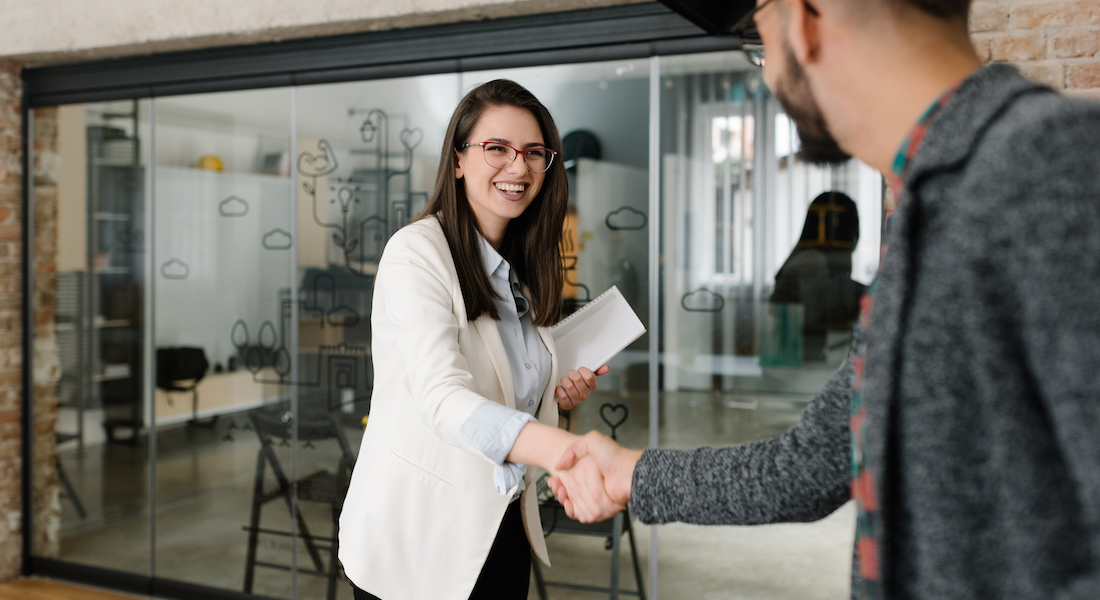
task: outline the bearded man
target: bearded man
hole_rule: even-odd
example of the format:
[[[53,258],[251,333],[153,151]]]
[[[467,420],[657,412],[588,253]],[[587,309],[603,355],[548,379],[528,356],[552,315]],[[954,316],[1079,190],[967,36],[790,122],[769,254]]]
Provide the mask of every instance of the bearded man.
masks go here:
[[[850,357],[804,412],[800,423],[778,438],[722,449],[633,451],[593,432],[563,455],[559,469],[585,454],[596,456],[609,497],[648,523],[756,524],[820,519],[854,497],[858,511],[852,595],[858,598],[971,598],[1100,599],[1100,148],[1100,105],[1069,99],[1023,78],[1009,65],[982,66],[966,32],[969,0],[761,0],[739,31],[744,48],[798,127],[805,160],[829,163],[855,156],[884,173],[897,201],[888,207],[881,270],[865,295]],[[554,480],[551,485],[569,508],[569,496],[590,490],[566,490]]]

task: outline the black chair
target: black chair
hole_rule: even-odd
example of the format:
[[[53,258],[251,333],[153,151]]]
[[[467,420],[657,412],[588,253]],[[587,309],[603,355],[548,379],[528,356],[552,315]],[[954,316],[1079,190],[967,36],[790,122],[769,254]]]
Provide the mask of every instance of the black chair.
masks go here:
[[[541,600],[547,600],[547,587],[551,586],[584,591],[609,593],[610,600],[617,600],[620,593],[634,595],[645,600],[644,586],[633,531],[629,507],[611,519],[598,523],[586,524],[568,517],[563,507],[553,496],[546,482],[548,474],[538,480],[539,509],[545,537],[555,533],[601,537],[605,538],[605,549],[612,551],[609,588],[564,582],[546,581],[543,577],[539,560],[532,553],[532,564],[538,592]],[[619,570],[620,542],[624,532],[628,537],[637,590],[620,590],[619,585]],[[616,429],[623,424],[628,416],[627,406],[621,404],[613,405],[606,403],[600,409],[601,419],[610,427],[612,439],[616,439]],[[606,413],[621,411],[623,416],[613,422]]]
[[[213,427],[219,417],[215,414],[207,423],[201,423],[198,418],[198,395],[197,386],[204,377],[210,366],[203,349],[198,347],[167,347],[157,349],[156,354],[157,367],[156,376],[156,386],[168,393],[167,398],[169,404],[173,405],[172,392],[190,392],[192,396],[192,418],[187,424],[194,426]]]
[[[292,437],[291,416],[288,410],[280,413],[269,408],[250,410],[249,417],[261,444],[258,452],[251,512],[250,525],[243,528],[249,535],[244,591],[252,593],[256,566],[289,571],[291,566],[257,560],[257,550],[260,534],[290,537],[292,532],[260,528],[261,510],[265,504],[282,499],[298,527],[298,536],[305,545],[314,569],[298,568],[299,573],[328,577],[327,599],[334,600],[336,596],[336,584],[340,574],[338,556],[338,520],[354,463],[354,457],[338,414],[330,413],[312,416],[300,415],[297,431],[299,443],[304,443],[307,448],[317,441],[334,439],[339,445],[341,457],[335,471],[319,470],[291,481],[284,470],[274,449],[275,444],[288,446]],[[332,524],[331,537],[319,536],[312,533],[300,511],[296,515],[291,501],[296,483],[298,501],[327,504],[330,508]],[[278,487],[268,491],[264,489],[266,467],[270,467]],[[322,550],[330,552],[327,569],[321,555]]]

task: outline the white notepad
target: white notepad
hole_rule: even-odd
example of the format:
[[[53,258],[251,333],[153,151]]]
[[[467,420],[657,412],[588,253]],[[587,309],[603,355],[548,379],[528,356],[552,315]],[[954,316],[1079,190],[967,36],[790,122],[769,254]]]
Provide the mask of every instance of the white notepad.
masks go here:
[[[642,335],[647,330],[615,285],[559,323],[551,328],[561,373],[584,366],[594,371],[605,364],[613,357]]]

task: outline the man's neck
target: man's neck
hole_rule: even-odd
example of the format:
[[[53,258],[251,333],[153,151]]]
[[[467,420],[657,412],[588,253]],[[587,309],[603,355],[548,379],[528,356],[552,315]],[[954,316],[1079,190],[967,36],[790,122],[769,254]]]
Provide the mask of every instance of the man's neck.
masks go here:
[[[981,62],[966,39],[946,39],[942,36],[927,35],[918,37],[909,35],[904,42],[885,44],[868,44],[854,52],[845,76],[837,77],[841,84],[827,115],[830,129],[845,150],[885,174],[889,174],[898,150],[926,110],[946,91],[960,83],[981,66]],[[911,33],[898,31],[899,36]]]

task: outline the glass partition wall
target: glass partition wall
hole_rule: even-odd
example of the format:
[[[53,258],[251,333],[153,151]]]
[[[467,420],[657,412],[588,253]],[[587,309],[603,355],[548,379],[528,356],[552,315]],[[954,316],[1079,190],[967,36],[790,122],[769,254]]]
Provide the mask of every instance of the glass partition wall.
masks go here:
[[[36,275],[36,301],[53,315],[36,323],[35,394],[56,399],[57,497],[52,513],[36,514],[35,556],[217,590],[275,598],[351,598],[351,592],[334,557],[336,518],[370,410],[372,383],[370,316],[374,274],[387,238],[421,212],[434,185],[444,131],[453,108],[466,91],[493,78],[513,78],[547,104],[562,133],[571,200],[563,237],[566,311],[576,310],[614,284],[650,330],[613,360],[595,395],[561,420],[573,432],[601,429],[631,448],[722,446],[778,435],[790,425],[847,353],[853,301],[876,270],[882,183],[876,172],[856,162],[824,169],[802,163],[793,127],[753,69],[736,52],[434,75],[36,109],[36,259],[57,265]],[[553,566],[532,579],[532,599],[547,581],[546,597],[598,598],[614,577],[625,592],[642,585],[650,598],[846,597],[853,518],[846,508],[820,523],[758,527],[642,526],[635,521],[619,539],[574,535],[563,523],[544,523]]]

